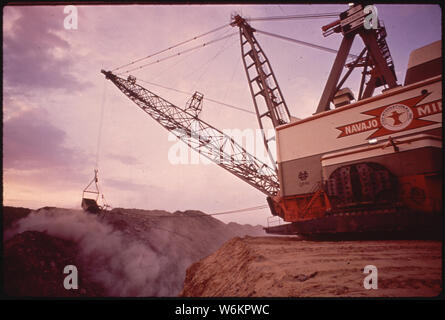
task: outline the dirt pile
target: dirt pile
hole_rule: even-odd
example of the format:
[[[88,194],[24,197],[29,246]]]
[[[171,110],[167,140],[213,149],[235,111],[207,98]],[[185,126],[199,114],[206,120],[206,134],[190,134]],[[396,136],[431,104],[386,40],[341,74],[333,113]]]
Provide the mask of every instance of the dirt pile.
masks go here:
[[[305,241],[291,237],[238,237],[229,241],[213,254],[195,263],[187,269],[186,279],[181,296],[190,297],[381,297],[437,296],[441,291],[441,242],[433,241],[407,240],[321,242]],[[363,283],[366,275],[363,268],[368,265],[374,265],[377,269],[377,289],[365,289]]]
[[[79,285],[81,290],[66,290],[63,285],[64,279],[67,275],[62,273],[66,265],[73,265],[80,266],[78,272],[83,273],[83,269],[79,260],[79,251],[75,242],[61,239],[47,235],[46,233],[34,231],[27,231],[22,233],[17,234],[5,242],[3,258],[5,293],[10,296],[23,297],[28,296],[33,297],[37,296],[46,297],[75,297],[90,296],[88,297],[101,296],[104,294],[104,289],[100,284],[89,281],[89,277],[81,277]]]
[[[6,230],[12,227],[12,226],[16,221],[29,215],[29,214],[32,210],[27,208],[17,207],[4,206],[2,211],[3,225],[3,230]]]
[[[265,234],[261,226],[239,225],[234,223],[226,224],[199,211],[188,211],[171,213],[159,210],[116,209],[99,215],[88,214],[82,211],[47,207],[29,213],[20,211],[20,219],[14,218],[14,213],[4,213],[4,218],[8,216],[9,228],[4,230],[5,264],[9,266],[7,272],[13,273],[16,269],[15,278],[6,277],[5,282],[10,294],[24,296],[65,296],[65,292],[59,290],[63,285],[63,269],[65,265],[72,264],[78,268],[79,284],[79,294],[90,296],[124,296],[128,297],[145,296],[177,296],[182,289],[186,268],[193,263],[217,250],[224,242],[236,236]],[[28,275],[28,271],[38,266],[34,275]],[[98,285],[89,287],[89,283]]]

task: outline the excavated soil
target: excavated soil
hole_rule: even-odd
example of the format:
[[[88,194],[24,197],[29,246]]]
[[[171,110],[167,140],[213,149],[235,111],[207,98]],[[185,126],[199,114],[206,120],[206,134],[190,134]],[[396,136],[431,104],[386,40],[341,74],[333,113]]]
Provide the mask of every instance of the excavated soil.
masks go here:
[[[186,211],[171,213],[160,210],[143,210],[118,208],[96,215],[77,210],[47,207],[35,211],[25,208],[3,207],[2,216],[4,225],[3,234],[4,295],[18,297],[166,297],[177,296],[182,289],[187,267],[212,253],[233,237],[246,235],[261,236],[266,234],[261,226],[242,225],[234,223],[226,224],[199,211]],[[78,289],[64,289],[64,268],[68,265],[75,265],[78,271]]]
[[[441,260],[442,244],[438,241],[409,240],[361,241],[307,241],[292,237],[236,237],[226,243],[218,250],[211,255],[190,266],[187,270],[185,284],[180,296],[189,297],[431,297],[439,295],[442,289],[442,269]],[[369,274],[363,274],[366,265],[374,265],[377,269],[377,289],[364,289],[364,279]]]

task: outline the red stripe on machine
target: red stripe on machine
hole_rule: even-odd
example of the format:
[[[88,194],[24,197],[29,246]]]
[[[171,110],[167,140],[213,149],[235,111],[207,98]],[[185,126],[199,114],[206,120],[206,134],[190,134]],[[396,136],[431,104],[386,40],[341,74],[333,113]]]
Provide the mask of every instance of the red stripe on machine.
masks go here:
[[[341,132],[337,138],[339,138],[374,130],[373,133],[366,138],[368,139],[378,137],[396,132],[409,130],[427,126],[438,122],[434,121],[419,119],[421,118],[442,112],[442,101],[441,99],[419,105],[416,105],[431,93],[427,93],[419,96],[408,99],[402,101],[363,112],[362,114],[373,116],[373,118],[337,127]]]

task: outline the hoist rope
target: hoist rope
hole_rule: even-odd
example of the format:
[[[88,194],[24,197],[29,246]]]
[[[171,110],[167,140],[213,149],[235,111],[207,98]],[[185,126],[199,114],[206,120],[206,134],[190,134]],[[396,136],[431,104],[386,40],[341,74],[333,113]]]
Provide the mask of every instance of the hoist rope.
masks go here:
[[[340,15],[340,11],[336,13],[331,13],[311,14],[292,15],[284,16],[273,16],[267,17],[247,18],[244,20],[248,21],[264,21],[279,20],[283,20],[304,19],[309,19],[328,18],[337,17]]]
[[[262,206],[258,206],[246,208],[234,210],[219,212],[211,214],[207,214],[210,216],[221,215],[237,213],[244,212],[253,211],[257,210],[264,209],[268,208],[268,205],[260,205]]]
[[[148,59],[157,55],[175,48],[185,44],[192,41],[200,38],[217,31],[227,26],[229,26],[229,24],[225,24],[225,25],[219,27],[189,39],[181,42],[175,45],[171,46],[167,48],[154,53],[142,58],[140,58],[131,62],[118,67],[110,71],[115,71],[120,69],[134,64],[143,60]]]
[[[121,69],[125,67],[131,66],[137,63],[173,49],[188,43],[220,30],[230,25],[230,23],[216,28],[186,40],[178,43],[165,49],[158,51],[147,56],[137,59],[128,63],[115,68],[111,70],[113,72]],[[281,16],[260,17],[254,18],[246,18],[247,21],[259,21],[278,20],[301,19],[312,19],[321,18],[338,17],[340,13],[336,12],[334,13],[308,14]],[[125,71],[116,74],[124,74],[136,70],[143,68],[152,64],[160,62],[190,51],[197,49],[225,38],[223,37],[195,47],[159,60]],[[300,40],[300,44],[304,44],[316,48],[330,52],[334,52],[331,49],[308,43],[302,43]]]
[[[239,70],[239,66],[241,62],[241,60],[238,55],[237,60],[237,62],[233,64],[233,69],[231,77],[229,83],[230,84],[226,86],[226,89],[223,96],[222,100],[225,100],[226,97],[230,86],[233,85],[233,80],[235,76],[237,70]],[[252,114],[255,114],[253,111]]]
[[[244,212],[260,210],[260,209],[264,209],[268,208],[268,205],[262,205],[260,206],[259,206],[228,211],[215,213],[213,214],[204,214],[206,213],[191,215],[180,215],[176,214],[170,215],[147,215],[148,218],[154,217],[165,218],[189,218],[206,217],[218,215],[229,214]],[[188,239],[193,240],[191,238],[181,233],[179,233],[173,230],[169,229],[162,228],[158,226],[149,226],[149,228],[157,229],[169,232]]]
[[[296,43],[302,45],[303,45],[317,49],[327,52],[338,54],[338,50],[333,49],[326,47],[303,41],[287,37],[276,34],[263,31],[256,29],[256,32],[266,35],[278,38],[284,40]],[[354,54],[353,54],[349,54],[347,55],[355,59],[359,56]]]
[[[203,70],[199,76],[195,78],[194,82],[191,86],[193,89],[196,85],[202,78],[207,71],[210,64],[212,62],[214,63],[219,56],[225,51],[231,47],[236,43],[238,43],[238,40],[236,39],[228,45],[230,39],[228,38],[224,43],[221,49],[213,56],[200,66]],[[191,74],[196,73],[194,72],[185,76],[187,77]]]
[[[138,70],[157,63],[170,59],[174,57],[180,56],[181,54],[196,50],[197,49],[202,48],[210,44],[212,44],[238,34],[238,32],[235,32],[230,34],[223,37],[218,38],[191,48],[187,49],[169,56],[142,65],[116,74],[120,75],[128,73],[132,71]]]
[[[97,171],[98,167],[99,158],[101,139],[103,122],[104,109],[106,94],[106,80],[104,77],[103,82],[103,92],[101,102],[101,106],[99,124],[99,128],[97,144],[96,153],[96,157],[95,168]]]
[[[185,218],[204,217],[220,215],[231,214],[245,212],[259,210],[268,208],[268,205],[259,205],[261,206],[257,206],[245,208],[226,211],[219,212],[210,214],[204,214],[206,213],[191,215],[181,215],[177,214],[173,215],[148,215],[148,217],[170,218],[181,218],[179,217]]]
[[[155,79],[164,78],[162,77],[167,76],[171,75],[166,71],[172,70],[171,69],[179,64],[184,63],[184,61],[188,59],[192,54],[193,53],[189,53],[182,56],[182,57],[173,62],[165,68],[164,68],[152,77],[151,76],[150,81],[154,81]]]
[[[212,61],[224,51],[226,45],[229,41],[230,36],[229,38],[226,38],[226,42],[225,40],[221,47],[215,55],[208,59],[207,60],[206,62],[200,64],[197,68],[193,69],[193,71],[187,73],[184,77],[184,78],[188,78],[191,74],[192,75],[196,74],[198,70],[203,69],[205,69],[210,62]],[[227,31],[220,35],[223,36],[224,36],[228,34],[231,30],[229,28]]]
[[[97,175],[98,171],[99,159],[101,139],[102,132],[103,122],[104,107],[106,99],[106,80],[104,77],[103,82],[103,92],[101,102],[101,106],[99,124],[99,129],[97,142],[96,153],[96,157],[94,171],[94,177],[91,181],[85,188],[83,191],[82,198],[84,200],[84,193],[92,193],[97,194],[95,202],[97,203],[100,194],[102,197],[103,206],[99,208],[108,209],[112,207],[107,204],[104,195],[100,191],[98,185],[98,180]],[[87,190],[94,181],[95,191]],[[82,207],[83,205],[83,200],[82,201]]]
[[[279,5],[277,5],[279,9],[280,9],[283,14],[285,14],[285,13],[281,6]]]
[[[256,114],[255,112],[239,107],[229,104],[213,99],[204,96],[204,98],[203,99],[217,104],[241,111],[251,114]],[[149,81],[143,80],[138,78],[138,82],[139,81],[155,86],[180,93],[185,94],[189,96],[193,95],[193,93],[173,88],[158,84]]]

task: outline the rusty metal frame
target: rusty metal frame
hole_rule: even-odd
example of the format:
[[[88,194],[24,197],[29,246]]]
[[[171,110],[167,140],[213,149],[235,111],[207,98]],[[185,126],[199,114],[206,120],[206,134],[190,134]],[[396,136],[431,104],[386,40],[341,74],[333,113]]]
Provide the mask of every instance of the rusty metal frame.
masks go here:
[[[391,55],[386,40],[386,30],[382,22],[380,21],[377,29],[365,29],[363,25],[357,24],[353,30],[348,29],[349,25],[343,23],[353,15],[358,13],[362,5],[359,4],[352,7],[348,10],[340,14],[340,19],[321,28],[323,29],[325,36],[334,33],[343,33],[343,38],[341,44],[316,110],[315,114],[330,110],[330,105],[335,95],[355,67],[363,67],[362,77],[359,90],[358,100],[370,97],[376,88],[385,85],[391,88],[398,86],[397,80]],[[357,34],[361,37],[365,46],[360,55],[360,59],[346,65],[349,69],[341,81],[339,82],[341,74],[354,39]],[[364,90],[363,89],[366,76],[370,72],[371,76]],[[363,55],[366,51],[366,56],[364,60]],[[369,72],[367,70],[369,66]]]

